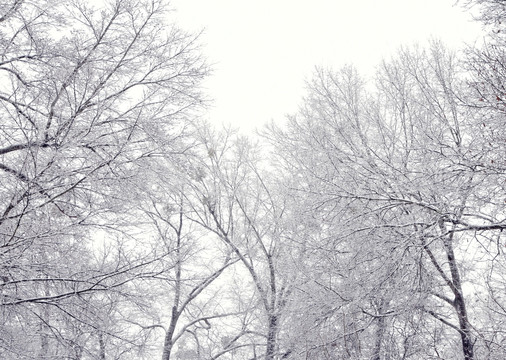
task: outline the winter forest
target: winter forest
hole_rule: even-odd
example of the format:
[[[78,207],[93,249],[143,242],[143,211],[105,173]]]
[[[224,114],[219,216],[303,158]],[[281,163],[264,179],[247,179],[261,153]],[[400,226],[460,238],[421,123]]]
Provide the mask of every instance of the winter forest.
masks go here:
[[[228,127],[213,126],[203,120],[209,98],[200,85],[213,68],[205,61],[199,35],[186,32],[167,21],[168,4],[163,0],[107,0],[101,8],[79,0],[0,0],[0,359],[305,360],[384,359],[506,360],[506,166],[506,0],[469,0],[458,5],[474,10],[483,26],[483,44],[453,51],[437,40],[426,46],[407,46],[379,64],[375,76],[367,79],[351,66],[332,69],[317,68],[309,82],[297,112],[248,136]]]

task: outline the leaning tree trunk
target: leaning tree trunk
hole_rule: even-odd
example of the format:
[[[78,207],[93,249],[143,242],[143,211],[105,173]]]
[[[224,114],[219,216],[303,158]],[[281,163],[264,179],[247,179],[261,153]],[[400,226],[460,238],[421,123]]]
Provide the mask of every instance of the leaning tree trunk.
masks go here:
[[[444,242],[445,249],[450,270],[451,276],[451,280],[453,285],[452,289],[454,294],[454,308],[457,314],[462,344],[462,348],[464,356],[464,360],[474,360],[474,348],[470,326],[465,301],[463,294],[461,280],[454,253],[452,241],[452,235],[445,237]]]

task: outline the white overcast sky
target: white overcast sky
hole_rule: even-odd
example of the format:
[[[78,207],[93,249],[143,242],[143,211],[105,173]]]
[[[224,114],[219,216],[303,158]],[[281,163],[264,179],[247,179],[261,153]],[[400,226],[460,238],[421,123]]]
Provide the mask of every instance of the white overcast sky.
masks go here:
[[[200,0],[172,0],[171,4],[176,10],[175,16],[181,28],[192,31],[204,30],[201,40],[204,54],[213,68],[213,74],[205,83],[208,94],[215,101],[207,116],[212,123],[230,123],[247,132],[271,120],[280,121],[289,113],[295,112],[304,94],[304,81],[310,77],[316,65],[331,66],[335,68],[351,63],[364,73],[372,73],[375,66],[384,58],[389,56],[402,45],[427,42],[431,37],[440,39],[454,48],[466,43],[473,43],[481,34],[481,25],[472,20],[472,15],[455,4],[454,0]]]

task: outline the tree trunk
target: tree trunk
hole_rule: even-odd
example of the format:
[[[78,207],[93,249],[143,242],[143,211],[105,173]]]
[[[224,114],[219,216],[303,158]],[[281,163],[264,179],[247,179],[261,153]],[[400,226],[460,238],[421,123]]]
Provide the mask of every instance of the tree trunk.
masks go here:
[[[459,321],[460,332],[462,341],[462,347],[464,356],[464,360],[474,360],[474,348],[466,309],[464,300],[462,296],[455,297],[455,309],[456,309]]]
[[[472,338],[465,301],[462,290],[462,285],[458,268],[456,263],[451,236],[445,238],[444,243],[453,283],[455,289],[454,294],[454,307],[456,311],[459,323],[459,326],[462,343],[462,348],[464,356],[464,360],[474,360],[474,352]]]
[[[177,228],[175,228],[176,234],[176,250],[177,262],[175,268],[175,281],[176,279],[175,287],[174,300],[171,312],[171,318],[169,326],[165,336],[164,345],[162,356],[162,360],[170,360],[172,350],[174,343],[173,339],[177,323],[180,315],[185,308],[179,309],[179,305],[181,296],[181,278],[182,268],[181,245],[181,235],[183,223],[183,207],[182,203],[179,212],[179,223]]]
[[[41,343],[39,355],[40,358],[49,358],[49,335],[50,331],[49,327],[50,315],[48,306],[44,305],[42,309],[41,320],[39,327],[40,335],[41,339]],[[50,296],[49,282],[47,274],[46,276],[46,280],[44,284],[44,293],[46,297]],[[43,259],[46,260],[47,258],[46,254],[43,254]]]
[[[444,236],[443,241],[446,254],[451,275],[452,290],[454,294],[454,298],[453,305],[458,317],[460,333],[462,342],[462,347],[464,358],[464,360],[474,360],[474,352],[471,332],[464,297],[463,298],[462,284],[459,271],[457,265],[453,245],[453,232],[448,233],[450,234]],[[439,225],[443,234],[447,233],[444,223],[441,221]]]
[[[377,323],[377,327],[375,337],[375,344],[371,360],[381,360],[381,350],[383,338],[383,336],[385,328],[385,316],[382,315],[384,306],[383,305],[383,301],[382,299],[378,307],[378,315],[379,315],[376,319]]]
[[[268,327],[267,344],[265,360],[274,360],[276,351],[276,341],[278,329],[278,325],[279,319],[278,315],[273,314],[269,314],[268,319]]]
[[[165,336],[164,345],[162,356],[162,360],[170,360],[172,349],[174,344],[173,342],[173,338],[177,322],[180,314],[176,306],[175,305],[172,309],[171,321],[169,327]]]
[[[105,360],[106,358],[105,343],[102,330],[100,331],[98,335],[99,345],[99,356],[100,360]]]

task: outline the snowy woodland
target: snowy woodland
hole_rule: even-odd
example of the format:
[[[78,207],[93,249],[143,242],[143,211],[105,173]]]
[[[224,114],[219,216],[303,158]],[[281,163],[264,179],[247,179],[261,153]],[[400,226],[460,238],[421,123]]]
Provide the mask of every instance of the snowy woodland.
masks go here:
[[[391,359],[506,360],[506,169],[506,0],[473,0],[460,4],[476,11],[485,31],[483,45],[452,50],[436,40],[425,46],[406,46],[378,65],[375,77],[365,78],[353,67],[315,70],[297,112],[248,136],[203,122],[209,98],[200,85],[212,69],[206,64],[198,34],[187,33],[169,23],[165,0],[109,0],[100,8],[78,0],[1,0],[0,5],[0,359],[153,359],[170,360]]]

